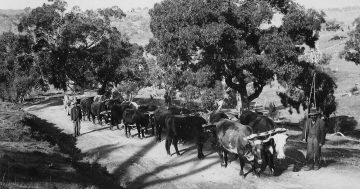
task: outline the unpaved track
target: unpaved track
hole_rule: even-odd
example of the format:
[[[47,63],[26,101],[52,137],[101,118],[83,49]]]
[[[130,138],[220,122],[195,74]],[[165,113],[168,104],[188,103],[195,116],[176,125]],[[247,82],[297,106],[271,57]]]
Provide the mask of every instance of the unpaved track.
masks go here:
[[[359,188],[360,184],[360,168],[333,163],[328,166],[317,171],[303,172],[305,171],[293,172],[291,164],[280,176],[269,176],[268,170],[259,177],[250,174],[244,179],[238,175],[240,169],[238,161],[234,161],[226,168],[221,168],[218,154],[212,150],[209,144],[205,145],[204,152],[206,156],[204,160],[198,160],[196,147],[192,144],[178,145],[183,156],[166,156],[164,141],[158,143],[154,141],[154,137],[149,137],[141,140],[135,136],[132,138],[126,138],[123,130],[116,129],[110,130],[108,126],[102,126],[85,121],[81,125],[81,131],[82,135],[77,138],[77,148],[81,149],[82,153],[86,154],[84,161],[95,162],[107,167],[108,171],[116,176],[120,185],[127,188],[207,188],[260,188],[264,189],[269,188],[309,188],[320,189],[318,188],[337,189],[344,188],[346,189]],[[25,109],[29,112],[56,125],[66,133],[73,134],[73,127],[70,118],[66,115],[62,105],[41,104],[29,107]],[[132,129],[132,134],[135,135],[136,131]],[[171,153],[175,152],[171,145]]]

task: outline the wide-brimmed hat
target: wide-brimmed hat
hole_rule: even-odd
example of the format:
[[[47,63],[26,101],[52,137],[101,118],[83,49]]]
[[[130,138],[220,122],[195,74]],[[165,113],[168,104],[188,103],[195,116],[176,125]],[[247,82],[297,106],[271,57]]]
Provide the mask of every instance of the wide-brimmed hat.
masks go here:
[[[311,117],[316,116],[320,114],[321,113],[314,108],[311,108],[309,113],[308,116]]]

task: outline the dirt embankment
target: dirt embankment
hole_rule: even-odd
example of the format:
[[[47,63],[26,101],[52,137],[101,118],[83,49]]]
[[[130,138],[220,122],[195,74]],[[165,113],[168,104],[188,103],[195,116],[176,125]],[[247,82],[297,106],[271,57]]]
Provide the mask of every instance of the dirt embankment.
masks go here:
[[[0,188],[69,188],[75,189],[86,188],[121,188],[115,182],[113,177],[103,168],[98,163],[89,164],[86,162],[81,162],[82,156],[79,149],[75,148],[76,140],[71,135],[63,133],[60,129],[56,127],[51,123],[25,112],[18,106],[8,103],[0,103]]]

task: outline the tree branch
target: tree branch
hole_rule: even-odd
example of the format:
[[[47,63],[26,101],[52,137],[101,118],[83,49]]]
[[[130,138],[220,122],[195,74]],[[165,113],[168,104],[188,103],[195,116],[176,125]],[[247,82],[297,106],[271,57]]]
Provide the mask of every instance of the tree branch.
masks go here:
[[[240,85],[239,84],[235,84],[232,80],[232,77],[230,76],[226,76],[225,78],[225,82],[227,85],[228,86],[233,89],[237,91],[240,87]]]
[[[102,37],[106,34],[105,30],[101,36],[100,36],[95,40],[91,43],[90,44],[86,44],[85,50],[86,49],[88,49],[93,48],[91,47],[101,41]]]
[[[253,84],[255,91],[254,93],[250,95],[248,99],[250,100],[248,101],[251,101],[257,98],[258,98],[262,91],[264,86],[265,86],[265,83],[261,82],[254,82]]]

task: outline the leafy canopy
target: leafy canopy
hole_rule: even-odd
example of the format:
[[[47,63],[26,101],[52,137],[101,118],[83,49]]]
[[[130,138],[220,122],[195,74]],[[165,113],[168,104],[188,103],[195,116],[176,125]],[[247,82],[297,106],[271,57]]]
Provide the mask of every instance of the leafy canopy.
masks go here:
[[[207,69],[208,75],[202,79],[210,81],[206,83],[209,87],[214,86],[216,80],[225,79],[227,85],[240,93],[243,106],[248,107],[250,102],[259,96],[267,82],[273,79],[276,74],[277,79],[291,88],[303,88],[310,84],[303,82],[304,77],[317,71],[313,65],[305,61],[299,60],[299,56],[303,54],[303,48],[299,45],[306,45],[313,49],[319,37],[318,33],[324,20],[324,14],[311,9],[306,9],[290,0],[246,0],[242,1],[232,0],[225,1],[211,0],[165,0],[157,4],[150,10],[151,22],[151,30],[154,35],[154,39],[150,40],[148,47],[149,52],[157,55],[159,64],[163,66],[167,73],[176,73],[180,74],[189,72],[198,73],[203,69]],[[180,89],[191,81],[179,81],[178,75],[173,82],[167,82]],[[282,15],[282,23],[278,26],[270,24],[276,14]],[[255,92],[251,93],[245,89],[248,84],[253,86]]]
[[[109,84],[115,85],[119,83],[123,80],[135,76],[138,69],[135,65],[144,62],[142,55],[143,48],[130,43],[128,38],[123,35],[114,27],[111,24],[113,19],[122,19],[125,15],[123,11],[117,7],[106,8],[104,9],[82,11],[79,7],[73,7],[70,12],[65,12],[67,6],[65,1],[57,0],[50,4],[45,4],[32,10],[22,17],[19,24],[19,31],[27,35],[31,36],[34,44],[31,48],[38,57],[38,63],[41,68],[46,79],[57,88],[66,89],[69,81],[73,81],[77,85],[84,87],[90,87],[101,83],[100,93],[104,93]],[[126,65],[127,69],[123,69]]]
[[[360,17],[356,19],[355,20],[353,23],[355,25],[355,29],[351,31],[348,33],[349,39],[345,44],[344,50],[341,52],[340,56],[341,58],[345,58],[346,61],[351,61],[358,65],[360,64],[360,21]]]

